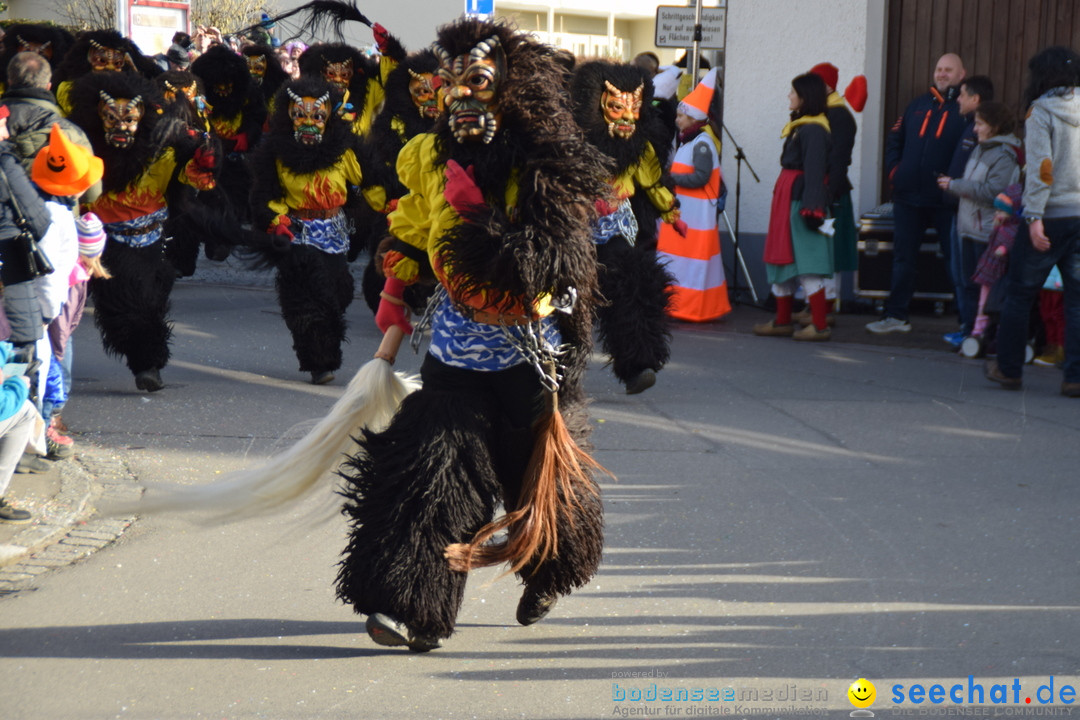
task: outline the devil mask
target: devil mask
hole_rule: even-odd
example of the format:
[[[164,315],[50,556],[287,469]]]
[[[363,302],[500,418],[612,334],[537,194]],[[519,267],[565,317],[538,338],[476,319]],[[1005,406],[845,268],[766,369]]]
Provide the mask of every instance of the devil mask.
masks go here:
[[[300,96],[288,88],[288,95],[290,99],[289,116],[292,121],[295,141],[304,145],[316,145],[321,143],[325,132],[330,110],[329,106],[330,96],[328,92],[317,98],[309,96]]]
[[[409,92],[413,102],[422,118],[431,120],[439,115],[438,100],[436,90],[438,79],[434,77],[432,73],[418,73],[410,69]]]
[[[473,142],[490,143],[498,129],[501,116],[499,109],[499,87],[505,76],[505,58],[498,37],[494,35],[474,46],[469,53],[453,57],[436,43],[432,48],[440,62],[438,75],[451,131],[458,143]]]
[[[144,111],[141,96],[136,96],[130,99],[116,99],[101,91],[101,100],[98,106],[98,111],[101,118],[106,142],[111,146],[122,149],[127,148],[134,144],[135,134]]]
[[[633,91],[629,92],[621,90],[608,81],[605,81],[605,90],[601,95],[601,110],[607,123],[609,136],[628,140],[634,133],[640,116],[644,86],[640,85]]]

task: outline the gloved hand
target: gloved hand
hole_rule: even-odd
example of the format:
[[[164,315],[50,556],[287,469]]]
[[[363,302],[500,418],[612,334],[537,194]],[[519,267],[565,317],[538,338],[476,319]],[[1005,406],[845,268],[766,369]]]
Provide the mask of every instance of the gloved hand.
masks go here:
[[[372,27],[374,37],[378,50],[382,53],[386,51],[390,35],[386,28],[379,23],[375,23]]]
[[[241,153],[249,151],[249,140],[246,133],[239,133],[234,139],[234,144],[233,151]]]
[[[204,145],[196,148],[193,157],[196,167],[204,171],[212,171],[216,166],[217,158],[213,147],[209,145]]]
[[[813,231],[817,231],[824,224],[824,210],[813,210],[804,208],[799,212],[806,226]]]
[[[375,317],[376,323],[380,331],[384,333],[392,326],[397,325],[407,334],[412,334],[413,328],[407,317],[407,312],[405,304],[402,298],[405,285],[403,281],[393,277],[388,277],[383,290],[380,294],[381,298]]]
[[[678,219],[673,223],[674,230],[683,238],[687,237],[688,230],[688,226],[684,220]]]
[[[446,183],[444,189],[444,196],[447,202],[462,216],[479,211],[486,205],[481,191],[475,181],[475,170],[472,165],[465,169],[456,160],[448,160],[445,170]]]
[[[612,214],[618,209],[618,205],[613,205],[603,198],[598,198],[595,203],[595,207],[599,216],[606,216]]]
[[[276,249],[283,250],[289,246],[294,240],[294,235],[290,228],[291,224],[290,218],[285,215],[278,216],[278,222],[269,229],[269,233],[271,236],[271,244]]]

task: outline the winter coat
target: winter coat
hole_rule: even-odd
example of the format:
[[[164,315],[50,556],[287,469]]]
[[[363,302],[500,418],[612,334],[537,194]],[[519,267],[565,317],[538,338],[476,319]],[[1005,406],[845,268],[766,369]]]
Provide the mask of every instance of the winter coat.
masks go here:
[[[1053,90],[1033,101],[1025,125],[1026,178],[1023,198],[1025,217],[1080,217],[1080,87]]]
[[[17,88],[6,91],[0,101],[9,111],[8,121],[9,141],[28,175],[38,151],[47,144],[53,123],[59,123],[68,139],[92,152],[91,142],[79,126],[63,117],[51,91],[40,88]]]
[[[20,377],[14,376],[9,378],[4,378],[0,390],[0,421],[8,419],[21,409],[29,395],[29,387]],[[13,347],[10,342],[2,341],[0,345],[0,367],[10,360],[13,353]]]
[[[912,101],[887,135],[885,151],[885,163],[893,188],[892,197],[894,201],[921,207],[937,207],[943,204],[942,190],[937,186],[937,176],[946,172],[965,126],[965,121],[955,100],[958,88],[950,88],[944,96],[934,88]]]
[[[836,202],[853,188],[848,175],[848,169],[852,160],[852,154],[857,132],[857,125],[853,115],[841,98],[839,103],[832,102],[830,95],[830,103],[826,111],[826,115],[830,127],[831,145],[828,161],[828,174],[827,183],[831,202]]]
[[[25,251],[21,244],[14,239],[20,234],[8,189],[9,188],[37,239],[43,237],[52,221],[43,201],[24,172],[10,144],[6,142],[0,142],[0,169],[7,178],[7,188],[0,182],[0,262],[4,263],[0,269],[0,279],[6,287],[31,279]]]
[[[950,180],[948,192],[960,198],[957,215],[957,231],[960,236],[982,242],[987,242],[994,222],[994,198],[1010,185],[1018,181],[1020,174],[1019,162],[1021,142],[1014,134],[996,136],[978,144],[969,157],[962,177]]]

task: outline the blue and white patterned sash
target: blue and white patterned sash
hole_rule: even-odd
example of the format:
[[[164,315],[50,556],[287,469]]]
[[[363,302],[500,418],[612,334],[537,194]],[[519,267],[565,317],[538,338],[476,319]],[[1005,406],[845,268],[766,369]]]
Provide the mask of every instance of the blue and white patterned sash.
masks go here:
[[[621,236],[633,247],[639,230],[639,226],[631,208],[630,198],[625,198],[620,204],[616,211],[608,215],[599,217],[594,226],[593,234],[594,244],[606,244],[612,237]]]
[[[485,372],[504,370],[527,361],[515,343],[507,335],[521,337],[530,330],[528,326],[509,326],[475,322],[467,318],[458,311],[447,295],[442,300],[432,316],[430,353],[438,360],[449,366]],[[538,321],[548,349],[553,350],[561,344],[561,336],[554,318],[546,317]]]
[[[312,246],[324,252],[331,254],[343,254],[347,252],[349,245],[350,224],[343,211],[338,211],[334,216],[324,219],[301,219],[290,215],[294,237],[294,242]]]
[[[147,247],[161,240],[163,233],[163,226],[168,218],[168,211],[166,206],[156,211],[127,221],[104,224],[104,228],[109,239],[135,248]]]

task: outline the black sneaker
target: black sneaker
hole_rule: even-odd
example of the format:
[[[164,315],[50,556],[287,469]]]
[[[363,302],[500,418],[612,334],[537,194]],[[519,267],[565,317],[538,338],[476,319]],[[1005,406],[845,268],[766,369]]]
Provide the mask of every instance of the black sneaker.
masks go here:
[[[30,453],[24,453],[18,462],[15,471],[16,473],[25,474],[41,474],[48,473],[53,467],[52,463],[38,455]]]
[[[4,498],[0,498],[0,522],[11,524],[26,524],[31,522],[32,516],[28,511],[14,508]]]
[[[311,382],[315,385],[322,385],[330,383],[336,378],[332,371],[312,371],[311,374],[312,379]]]
[[[539,592],[527,587],[517,606],[516,619],[522,625],[527,626],[535,623],[544,618],[556,604],[559,596]]]

